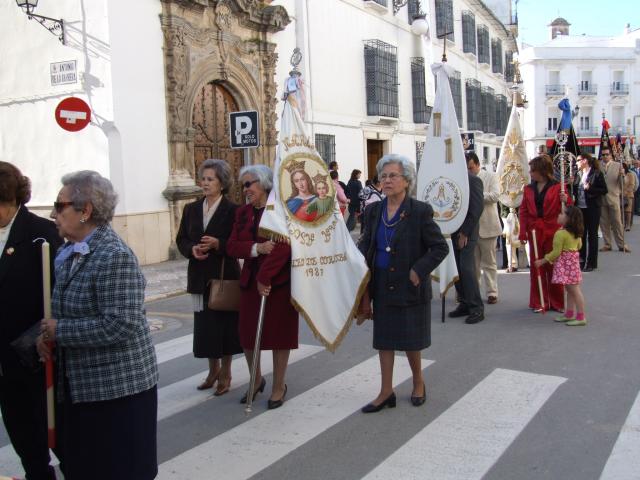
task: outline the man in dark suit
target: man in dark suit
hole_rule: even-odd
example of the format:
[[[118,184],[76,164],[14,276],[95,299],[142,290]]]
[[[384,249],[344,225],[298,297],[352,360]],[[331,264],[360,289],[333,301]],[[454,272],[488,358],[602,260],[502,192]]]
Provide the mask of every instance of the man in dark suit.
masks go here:
[[[0,304],[3,312],[0,318],[0,409],[7,432],[15,450],[19,456],[28,479],[43,480],[55,479],[55,473],[51,465],[47,440],[46,402],[44,368],[28,367],[10,344],[34,325],[38,325],[43,317],[43,299],[41,243],[45,239],[50,245],[51,261],[62,241],[53,222],[29,212],[25,205],[30,200],[30,182],[16,167],[7,162],[0,162]],[[61,451],[57,450],[57,455],[62,459]]]
[[[475,259],[474,252],[479,236],[479,220],[484,207],[483,200],[483,187],[482,180],[475,175],[469,174],[469,190],[470,196],[467,214],[462,225],[452,236],[452,240],[454,248],[454,254],[458,270],[459,280],[454,284],[461,301],[457,308],[449,313],[449,317],[453,318],[467,316],[465,323],[474,324],[484,320],[484,308],[479,288],[478,280],[475,269]]]

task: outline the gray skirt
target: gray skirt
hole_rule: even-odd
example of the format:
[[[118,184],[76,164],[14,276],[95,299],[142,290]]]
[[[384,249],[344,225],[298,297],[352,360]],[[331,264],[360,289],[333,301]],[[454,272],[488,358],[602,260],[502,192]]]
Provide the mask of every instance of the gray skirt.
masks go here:
[[[387,290],[387,270],[375,268],[374,280],[373,321],[374,325],[373,340],[373,348],[379,350],[415,351],[424,349],[431,345],[431,332],[430,303],[424,303],[408,306],[385,305],[384,301]]]

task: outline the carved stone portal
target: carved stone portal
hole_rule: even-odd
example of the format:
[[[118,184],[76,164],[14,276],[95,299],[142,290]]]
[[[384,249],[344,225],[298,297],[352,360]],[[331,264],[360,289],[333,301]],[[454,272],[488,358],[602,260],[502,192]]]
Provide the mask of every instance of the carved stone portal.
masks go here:
[[[261,163],[271,165],[274,159],[277,141],[276,89],[275,68],[278,56],[275,52],[275,44],[269,41],[271,34],[284,29],[290,20],[285,9],[280,6],[272,6],[262,0],[162,0],[162,13],[160,18],[164,39],[165,75],[170,167],[168,185],[163,193],[169,201],[171,216],[171,237],[175,238],[184,204],[196,198],[200,192],[196,179],[197,164],[205,153],[202,147],[202,121],[203,96],[210,95],[213,103],[217,98],[224,102],[224,108],[213,107],[211,122],[219,126],[227,122],[226,113],[234,110],[258,110],[260,117],[261,146],[242,153],[223,152],[212,148],[211,155],[231,161],[234,172],[244,163]],[[207,130],[207,145],[211,146],[228,144],[228,139],[219,137],[228,133],[219,127]],[[175,257],[175,244],[169,257]]]

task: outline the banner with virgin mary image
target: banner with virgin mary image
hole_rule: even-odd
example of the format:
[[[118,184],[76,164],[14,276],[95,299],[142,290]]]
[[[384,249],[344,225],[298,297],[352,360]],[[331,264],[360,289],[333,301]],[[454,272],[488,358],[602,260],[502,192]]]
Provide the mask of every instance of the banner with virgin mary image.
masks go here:
[[[292,252],[291,273],[291,302],[316,336],[329,351],[335,351],[348,331],[369,279],[369,272],[364,258],[353,241],[347,229],[336,200],[336,192],[326,164],[318,154],[312,141],[307,135],[300,111],[301,100],[291,89],[300,88],[293,82],[288,82],[282,117],[280,136],[274,170],[274,182],[259,227],[260,234],[265,237],[290,243]]]
[[[434,219],[438,224],[449,246],[449,254],[432,274],[432,278],[439,283],[441,296],[446,295],[447,290],[451,287],[458,277],[451,239],[451,234],[458,230],[464,221],[468,209],[469,189],[467,165],[449,81],[449,77],[454,71],[444,63],[437,63],[431,66],[436,79],[436,89],[434,105],[425,143],[423,155],[418,173],[417,190],[418,199],[430,204],[434,212]]]

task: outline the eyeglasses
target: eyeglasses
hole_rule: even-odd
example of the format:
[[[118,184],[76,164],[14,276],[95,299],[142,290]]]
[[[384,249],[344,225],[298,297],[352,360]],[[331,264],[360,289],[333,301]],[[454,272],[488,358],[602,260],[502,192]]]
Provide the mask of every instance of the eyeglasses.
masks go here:
[[[53,205],[56,212],[57,213],[61,213],[67,206],[71,206],[75,203],[71,201],[64,202],[60,202],[56,201]]]
[[[604,153],[606,152],[602,152],[602,154],[600,155],[605,156],[609,156],[612,155],[608,152]]]
[[[382,173],[379,178],[381,181],[385,181],[387,179],[394,181],[396,178],[403,177],[403,175],[398,173],[389,173],[391,174]]]
[[[257,179],[255,180],[249,181],[245,181],[242,185],[245,189],[249,189],[250,188],[252,184],[259,182],[259,180]]]

